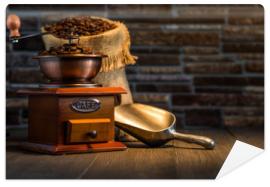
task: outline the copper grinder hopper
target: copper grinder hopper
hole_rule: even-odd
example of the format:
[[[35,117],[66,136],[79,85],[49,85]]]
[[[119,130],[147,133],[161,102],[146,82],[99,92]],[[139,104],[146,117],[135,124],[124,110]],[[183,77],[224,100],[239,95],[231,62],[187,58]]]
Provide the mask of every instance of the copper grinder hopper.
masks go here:
[[[157,147],[163,145],[168,142],[174,139],[184,141],[189,143],[193,143],[198,144],[202,146],[207,149],[213,149],[215,146],[215,141],[207,137],[189,134],[180,133],[175,131],[175,125],[176,119],[175,115],[165,110],[155,107],[147,105],[141,104],[128,104],[126,105],[120,105],[115,108],[115,117],[116,125],[121,129],[146,144],[152,147]]]

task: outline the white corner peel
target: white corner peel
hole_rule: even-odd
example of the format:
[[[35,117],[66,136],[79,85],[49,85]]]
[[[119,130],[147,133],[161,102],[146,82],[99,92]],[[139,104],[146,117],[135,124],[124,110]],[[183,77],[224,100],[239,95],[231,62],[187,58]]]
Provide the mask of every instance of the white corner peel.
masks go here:
[[[243,142],[236,140],[229,154],[219,172],[216,178],[217,179],[227,174],[238,167],[255,157],[262,153],[264,150],[262,149]]]

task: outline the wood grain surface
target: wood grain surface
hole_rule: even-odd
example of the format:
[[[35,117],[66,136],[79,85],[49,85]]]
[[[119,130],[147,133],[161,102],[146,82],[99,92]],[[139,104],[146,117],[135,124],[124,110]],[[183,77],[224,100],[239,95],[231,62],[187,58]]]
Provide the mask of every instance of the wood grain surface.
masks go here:
[[[214,179],[218,173],[236,139],[247,137],[248,131],[234,129],[234,134],[226,129],[216,129],[214,130],[191,130],[186,132],[209,136],[215,139],[217,145],[214,150],[206,150],[197,145],[181,142],[175,140],[160,148],[150,148],[139,142],[129,142],[125,144],[129,147],[126,151],[96,153],[74,154],[59,155],[55,156],[24,151],[18,148],[18,144],[26,134],[26,132],[10,132],[10,136],[7,141],[6,168],[6,175],[7,179]],[[263,145],[263,131],[257,131],[255,136],[251,134],[256,131],[249,129],[249,143]]]
[[[229,127],[228,130],[228,132],[230,132],[232,136],[236,137],[239,140],[247,143],[260,148],[264,149],[264,131],[263,127],[252,127],[252,129],[251,131],[249,127],[243,127],[239,128],[233,127]]]

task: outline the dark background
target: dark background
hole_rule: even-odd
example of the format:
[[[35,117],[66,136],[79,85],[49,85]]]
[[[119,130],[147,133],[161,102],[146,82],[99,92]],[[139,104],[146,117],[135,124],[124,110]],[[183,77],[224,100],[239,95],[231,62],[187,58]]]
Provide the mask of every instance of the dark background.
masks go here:
[[[258,5],[60,5],[10,5],[7,9],[7,14],[16,13],[21,17],[22,23],[21,33],[28,34],[38,32],[41,25],[53,22],[69,16],[86,15],[100,16],[123,21],[130,30],[132,46],[130,51],[139,57],[137,64],[126,68],[128,78],[135,102],[145,103],[161,107],[169,110],[176,114],[178,126],[186,128],[197,128],[239,126],[264,126],[264,11],[262,6]],[[44,48],[41,37],[30,39],[13,46],[7,43],[6,64],[6,121],[8,127],[24,127],[27,123],[27,98],[16,96],[15,91],[22,88],[36,87],[43,79],[42,75],[39,70],[38,63],[30,58]]]

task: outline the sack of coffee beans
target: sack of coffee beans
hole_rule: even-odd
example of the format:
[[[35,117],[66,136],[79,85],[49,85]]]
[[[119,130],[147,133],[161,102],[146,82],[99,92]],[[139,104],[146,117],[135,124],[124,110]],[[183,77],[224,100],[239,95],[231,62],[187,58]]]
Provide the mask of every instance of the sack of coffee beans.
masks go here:
[[[101,53],[107,55],[108,57],[103,59],[101,68],[100,72],[106,72],[117,69],[122,68],[126,65],[135,63],[136,57],[130,54],[130,36],[127,27],[123,23],[116,21],[112,21],[108,19],[104,18],[85,16],[81,17],[75,17],[67,18],[56,23],[51,24],[43,27],[41,29],[42,32],[50,32],[51,34],[46,35],[42,35],[46,49],[48,51],[51,47],[56,48],[70,42],[69,37],[71,36],[79,39],[73,39],[72,42],[79,43],[80,46],[84,47],[91,48],[93,53]]]

